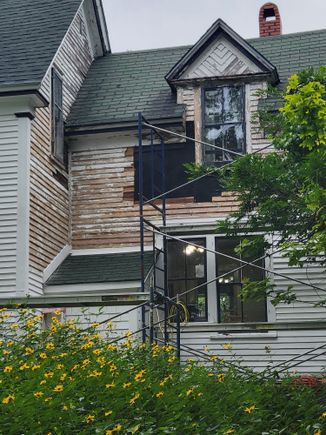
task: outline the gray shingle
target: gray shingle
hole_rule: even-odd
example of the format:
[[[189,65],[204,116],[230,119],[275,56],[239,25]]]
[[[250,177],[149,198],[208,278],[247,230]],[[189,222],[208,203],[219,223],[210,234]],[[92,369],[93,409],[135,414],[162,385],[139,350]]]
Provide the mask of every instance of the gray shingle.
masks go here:
[[[48,280],[47,285],[63,285],[89,283],[101,283],[133,281],[140,280],[140,252],[130,252],[126,253],[101,254],[93,255],[69,255]],[[146,275],[153,263],[153,253],[146,251],[144,265]]]
[[[0,11],[0,91],[2,86],[18,85],[34,83],[33,90],[40,83],[64,36],[82,0],[1,0]]]
[[[181,116],[183,108],[176,104],[176,97],[172,92],[164,77],[186,52],[190,47],[176,47],[170,48],[110,54],[94,62],[78,96],[68,120],[68,127],[78,126],[97,125],[128,121],[136,121],[137,111],[142,111],[147,118],[156,119]],[[281,82],[285,82],[290,75],[310,66],[326,65],[326,30],[320,30],[279,36],[251,39],[247,41],[277,67]]]

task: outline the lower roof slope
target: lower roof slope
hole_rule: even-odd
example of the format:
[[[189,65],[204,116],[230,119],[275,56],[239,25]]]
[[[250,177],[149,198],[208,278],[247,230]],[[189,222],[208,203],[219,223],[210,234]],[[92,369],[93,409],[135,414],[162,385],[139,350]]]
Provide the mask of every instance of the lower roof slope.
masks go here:
[[[47,281],[46,285],[50,286],[55,285],[65,285],[95,283],[110,283],[115,282],[138,281],[141,279],[140,272],[140,252],[128,252],[126,253],[120,253],[88,255],[69,255]],[[153,261],[153,251],[145,251],[144,264],[145,275],[149,272]]]
[[[0,11],[0,92],[2,87],[13,87],[19,85],[30,85],[31,89],[37,89],[51,62],[81,3],[81,0],[1,0]]]
[[[136,122],[137,111],[142,111],[146,117],[152,120],[157,119],[177,117],[182,115],[182,106],[176,104],[176,97],[172,92],[164,77],[167,73],[191,47],[190,46],[178,47],[111,54],[95,61],[91,68],[74,105],[68,121],[68,127],[106,124],[124,122]],[[281,83],[286,81],[289,76],[294,73],[311,66],[316,67],[326,64],[326,30],[320,30],[277,36],[251,39],[247,41],[272,63],[277,68]]]

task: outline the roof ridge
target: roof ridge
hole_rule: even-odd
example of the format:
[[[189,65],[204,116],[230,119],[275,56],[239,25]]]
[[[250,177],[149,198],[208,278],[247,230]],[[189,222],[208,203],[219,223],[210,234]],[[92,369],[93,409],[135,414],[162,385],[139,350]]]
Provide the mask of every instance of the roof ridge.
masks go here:
[[[251,38],[244,38],[246,42],[250,43],[254,41],[254,42],[258,41],[271,40],[269,39],[277,40],[288,37],[301,35],[326,32],[326,29],[317,29],[313,30],[309,30],[300,32],[295,32],[274,36],[259,37]],[[116,52],[108,53],[110,56],[115,55],[124,55],[141,53],[161,51],[167,50],[180,49],[190,49],[193,45],[190,44],[186,45],[174,46],[166,47],[162,47],[145,49],[135,50],[129,50]]]
[[[326,32],[326,29],[324,28],[325,29],[306,30],[306,31],[287,33],[288,34],[274,35],[262,37],[250,38],[246,39],[247,42],[258,41],[268,40],[273,39],[280,39],[289,37],[294,36],[309,34],[316,33],[321,33]]]
[[[167,47],[163,47],[147,49],[135,50],[129,50],[117,52],[110,53],[110,55],[117,55],[130,54],[147,52],[151,52],[167,50],[178,49],[186,49],[191,47],[193,46],[189,44],[187,45],[173,46]]]

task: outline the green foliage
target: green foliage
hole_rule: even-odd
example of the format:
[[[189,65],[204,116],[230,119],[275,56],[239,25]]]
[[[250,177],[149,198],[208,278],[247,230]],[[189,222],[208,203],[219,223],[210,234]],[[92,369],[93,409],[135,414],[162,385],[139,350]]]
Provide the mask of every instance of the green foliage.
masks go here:
[[[80,330],[73,322],[61,323],[54,317],[49,329],[43,331],[40,327],[41,317],[30,311],[21,309],[8,327],[10,316],[4,309],[0,314],[0,415],[0,435],[31,435],[107,434],[191,434],[198,435],[206,433],[251,435],[256,434],[320,434],[326,423],[326,409],[319,393],[306,386],[296,384],[291,377],[286,377],[281,383],[248,370],[240,371],[237,366],[228,365],[215,355],[211,355],[211,365],[205,367],[193,361],[180,365],[176,359],[172,346],[144,345],[132,341],[130,337],[119,343],[113,343],[99,333],[99,325],[95,324],[86,331]]]

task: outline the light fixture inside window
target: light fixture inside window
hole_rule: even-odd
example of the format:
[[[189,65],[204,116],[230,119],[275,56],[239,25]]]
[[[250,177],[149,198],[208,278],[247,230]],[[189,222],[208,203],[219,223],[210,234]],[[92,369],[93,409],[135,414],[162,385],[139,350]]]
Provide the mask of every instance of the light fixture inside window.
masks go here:
[[[203,248],[198,248],[192,245],[187,245],[184,251],[184,252],[186,255],[190,255],[196,252],[201,253],[205,252]]]

